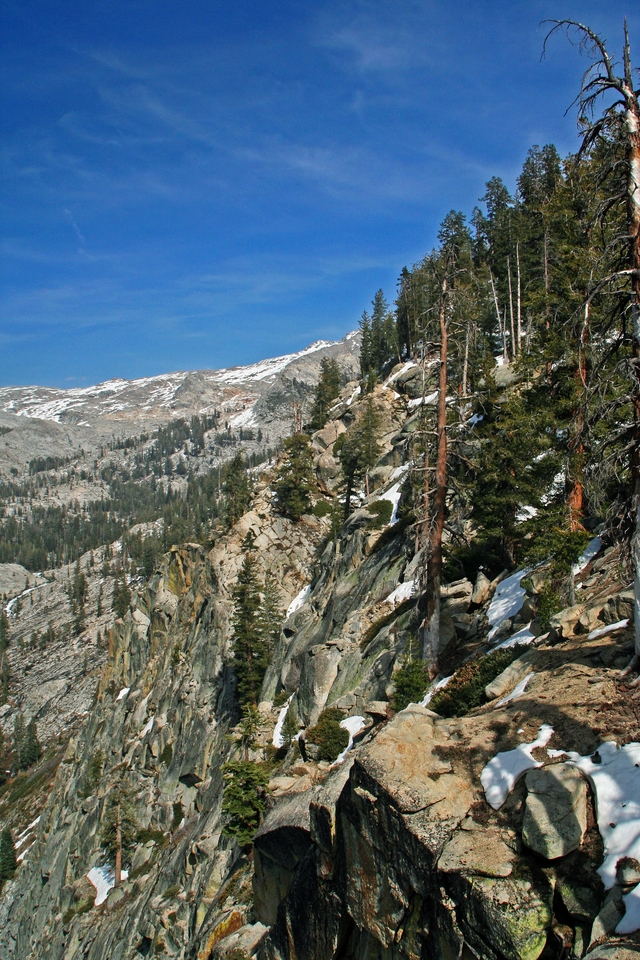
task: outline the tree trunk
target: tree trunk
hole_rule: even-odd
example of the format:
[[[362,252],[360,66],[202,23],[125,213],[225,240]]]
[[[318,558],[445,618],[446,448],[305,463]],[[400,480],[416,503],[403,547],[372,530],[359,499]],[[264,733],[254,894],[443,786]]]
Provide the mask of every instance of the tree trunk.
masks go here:
[[[519,251],[519,244],[516,244],[517,277],[517,349],[519,354],[521,351],[521,323],[522,319],[521,312],[521,275]]]
[[[440,591],[442,572],[442,537],[444,529],[447,483],[447,382],[448,334],[446,314],[447,300],[447,277],[445,276],[442,285],[439,315],[440,337],[440,363],[438,393],[437,424],[436,430],[437,444],[433,501],[434,513],[429,535],[426,586],[426,614],[424,624],[423,659],[429,661],[433,672],[437,669],[440,652]],[[429,523],[429,516],[424,519]]]
[[[114,882],[116,888],[122,883],[122,840],[121,823],[120,806],[119,802],[116,806],[116,845],[115,868],[115,875]]]
[[[640,107],[637,94],[634,90],[627,25],[625,20],[624,74],[625,120],[628,139],[628,152],[627,217],[629,226],[630,264],[633,272],[631,279],[632,357],[632,371],[631,396],[633,408],[632,446],[630,468],[635,511],[635,532],[631,545],[634,574],[634,607],[635,655],[627,670],[640,667]]]
[[[511,336],[511,355],[514,359],[517,354],[517,345],[515,329],[514,311],[512,285],[512,281],[510,265],[510,258],[507,258],[509,295],[510,318]]]

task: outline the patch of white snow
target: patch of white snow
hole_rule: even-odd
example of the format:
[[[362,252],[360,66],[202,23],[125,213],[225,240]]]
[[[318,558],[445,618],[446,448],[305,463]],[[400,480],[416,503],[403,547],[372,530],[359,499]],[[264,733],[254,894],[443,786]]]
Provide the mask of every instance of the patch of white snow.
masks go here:
[[[140,737],[143,738],[147,734],[153,729],[154,721],[155,717],[153,715],[147,723],[141,732]]]
[[[588,634],[587,639],[590,640],[595,639],[626,628],[629,623],[629,618],[626,618],[615,623],[599,628],[595,629]]]
[[[282,733],[286,716],[295,693],[292,693],[286,702],[280,710],[274,731],[272,742],[273,746],[279,749],[285,745]]]
[[[602,544],[600,537],[596,537],[590,541],[590,542],[581,556],[573,567],[572,570],[574,576],[581,572],[596,555],[600,551]]]
[[[307,584],[299,593],[290,604],[287,610],[285,619],[291,616],[295,612],[302,607],[311,590],[311,586]]]
[[[487,638],[491,640],[504,620],[515,616],[522,607],[526,593],[525,589],[520,584],[521,579],[530,572],[530,568],[526,568],[513,574],[499,583],[490,604],[487,614],[489,624],[491,628]]]
[[[360,716],[352,716],[346,718],[340,722],[340,727],[347,730],[349,734],[349,741],[345,749],[341,752],[332,765],[333,766],[341,764],[344,760],[347,754],[353,745],[354,738],[366,725],[365,717]]]
[[[497,707],[502,706],[518,698],[523,695],[530,680],[536,674],[533,670],[521,681],[517,685],[511,693],[497,701],[495,705]]]
[[[131,689],[128,687],[126,687],[121,689],[116,699],[116,702],[121,700],[125,698]]]
[[[115,876],[113,868],[109,865],[105,865],[100,867],[94,867],[88,872],[87,877],[97,890],[97,894],[94,905],[98,906],[105,902],[111,890],[115,885]],[[128,871],[122,869],[122,880],[128,879]]]
[[[520,644],[524,645],[529,644],[535,639],[535,635],[530,631],[531,621],[527,624],[509,638],[497,645],[496,649],[509,648]]]
[[[415,585],[415,580],[409,580],[398,585],[389,595],[384,602],[391,604],[394,607],[400,603],[408,599],[413,596]]]
[[[532,755],[532,751],[537,748],[546,746],[554,732],[552,727],[547,724],[542,724],[539,730],[537,738],[530,743],[521,744],[515,749],[499,753],[487,763],[482,772],[480,778],[487,802],[495,809],[499,809],[504,803],[518,778],[528,769],[542,766],[541,762],[535,760]]]
[[[446,686],[453,676],[453,674],[451,675],[440,679],[433,682],[429,688],[422,701],[420,701],[420,705],[424,707],[428,706],[428,705],[435,694]]]

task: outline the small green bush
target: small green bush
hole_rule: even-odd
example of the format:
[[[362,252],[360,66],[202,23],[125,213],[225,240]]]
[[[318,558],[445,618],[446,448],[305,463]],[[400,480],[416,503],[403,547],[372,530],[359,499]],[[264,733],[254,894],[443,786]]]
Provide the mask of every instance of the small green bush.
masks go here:
[[[320,500],[313,506],[312,513],[316,518],[321,518],[331,514],[332,510],[332,505],[324,500]]]
[[[305,736],[306,742],[316,745],[319,749],[318,754],[318,760],[333,762],[349,743],[349,732],[339,725],[343,717],[342,711],[334,707],[329,707],[322,712],[315,726],[308,729]]]
[[[149,828],[145,828],[138,831],[136,835],[136,842],[143,844],[152,841],[155,843],[161,844],[165,841],[165,837],[163,831]]]
[[[414,659],[406,662],[393,676],[392,681],[395,687],[393,702],[395,710],[399,711],[405,709],[409,703],[419,703],[424,696],[428,683],[428,678],[425,664],[422,660]]]
[[[368,528],[373,529],[380,529],[388,525],[392,516],[393,506],[390,500],[382,499],[367,505],[366,510],[373,515],[373,519],[368,524]]]
[[[551,618],[563,608],[564,604],[560,592],[556,589],[552,583],[545,583],[537,598],[536,609],[536,619],[543,631],[549,630]]]
[[[435,695],[429,703],[429,708],[444,717],[456,717],[464,715],[472,709],[485,703],[484,687],[490,683],[528,648],[523,645],[517,645],[509,648],[499,649],[487,655],[464,664],[454,675],[445,688]]]
[[[161,753],[159,758],[159,762],[169,766],[172,760],[173,752],[171,743],[167,743],[163,749]]]

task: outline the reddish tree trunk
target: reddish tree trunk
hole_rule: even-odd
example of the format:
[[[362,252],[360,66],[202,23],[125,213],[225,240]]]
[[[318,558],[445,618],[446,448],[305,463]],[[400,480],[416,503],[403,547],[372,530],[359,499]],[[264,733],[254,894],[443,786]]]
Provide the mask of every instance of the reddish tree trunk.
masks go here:
[[[447,483],[447,410],[446,406],[447,392],[448,333],[446,316],[447,296],[447,279],[445,275],[442,286],[439,315],[440,337],[440,360],[436,435],[437,439],[437,448],[433,492],[433,517],[429,529],[426,594],[426,613],[424,625],[423,659],[429,660],[433,671],[437,669],[438,659],[440,652],[440,589],[442,574],[442,538],[444,529]],[[429,516],[425,519],[429,525]]]

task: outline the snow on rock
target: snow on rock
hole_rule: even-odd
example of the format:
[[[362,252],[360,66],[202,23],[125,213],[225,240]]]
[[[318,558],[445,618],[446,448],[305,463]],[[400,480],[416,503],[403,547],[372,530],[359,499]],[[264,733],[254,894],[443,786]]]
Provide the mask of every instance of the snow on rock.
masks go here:
[[[420,704],[421,706],[426,707],[437,692],[445,687],[452,678],[454,674],[438,679],[432,683]]]
[[[537,515],[538,511],[536,507],[529,505],[523,505],[517,511],[515,519],[517,524],[523,523]]]
[[[147,723],[141,732],[140,737],[142,738],[152,730],[153,728],[155,718],[156,717],[152,716]]]
[[[391,386],[395,381],[399,377],[409,370],[413,368],[419,366],[412,360],[408,360],[403,364],[401,368],[394,373],[390,375],[388,379],[383,383],[383,388],[387,388]]]
[[[379,500],[386,500],[391,502],[393,508],[389,524],[389,526],[393,525],[398,521],[397,511],[401,495],[402,480],[399,480],[388,490],[384,493],[380,495]]]
[[[497,649],[509,648],[520,644],[521,645],[530,644],[535,639],[535,635],[530,631],[531,621],[527,624],[509,638],[499,644],[496,648]]]
[[[272,742],[273,746],[279,749],[285,745],[282,733],[287,713],[295,693],[292,693],[286,702],[280,710],[274,731]]]
[[[117,697],[116,698],[116,702],[121,700],[125,698],[131,689],[129,687],[125,687],[120,690]]]
[[[596,555],[600,551],[602,544],[600,537],[596,537],[590,541],[585,550],[578,560],[573,566],[572,571],[574,576],[581,572]]]
[[[409,580],[398,585],[386,599],[385,602],[390,604],[394,607],[400,603],[408,599],[413,596],[415,587],[415,580]]]
[[[472,428],[484,419],[484,417],[482,414],[474,413],[469,419],[466,423],[466,426]]]
[[[539,729],[537,738],[530,743],[521,744],[515,749],[499,753],[487,763],[482,772],[480,778],[487,802],[495,809],[499,809],[504,803],[518,778],[527,770],[533,767],[539,767],[543,765],[532,757],[532,751],[537,748],[546,746],[554,732],[552,726],[543,723]]]
[[[415,398],[410,400],[407,405],[407,410],[412,411],[423,404],[428,405],[435,403],[439,393],[436,391],[424,397]]]
[[[587,640],[595,639],[626,628],[629,623],[629,618],[626,618],[615,623],[599,628],[595,629],[588,634]]]
[[[290,604],[287,610],[285,619],[291,616],[295,612],[302,607],[311,591],[311,586],[307,585],[302,589]]]
[[[349,741],[345,749],[341,752],[332,765],[335,766],[343,762],[347,754],[353,745],[354,738],[366,725],[365,717],[359,716],[352,716],[346,718],[340,722],[340,727],[347,730],[349,734]]]
[[[115,885],[115,876],[113,868],[109,865],[105,865],[100,867],[94,867],[88,872],[87,877],[96,889],[97,893],[94,905],[98,906],[105,902],[111,890]],[[128,871],[122,869],[122,881],[128,879]]]
[[[523,695],[530,680],[536,673],[532,671],[519,682],[513,690],[512,692],[495,703],[495,708],[504,705],[517,699]]]
[[[395,481],[402,477],[407,473],[410,468],[411,464],[407,463],[399,466],[394,469],[391,475],[390,480]]]
[[[623,857],[633,857],[640,860],[640,743],[632,742],[618,749],[615,741],[602,743],[594,755],[582,757],[572,752],[567,762],[581,771],[591,782],[596,796],[597,822],[605,847],[604,861],[598,869],[606,888],[610,888],[616,881],[616,862]]]
[[[489,606],[487,616],[491,629],[488,635],[489,642],[498,630],[501,624],[505,619],[513,617],[519,612],[523,604],[526,592],[520,584],[521,579],[530,572],[530,568],[526,568],[513,574],[499,583]]]

